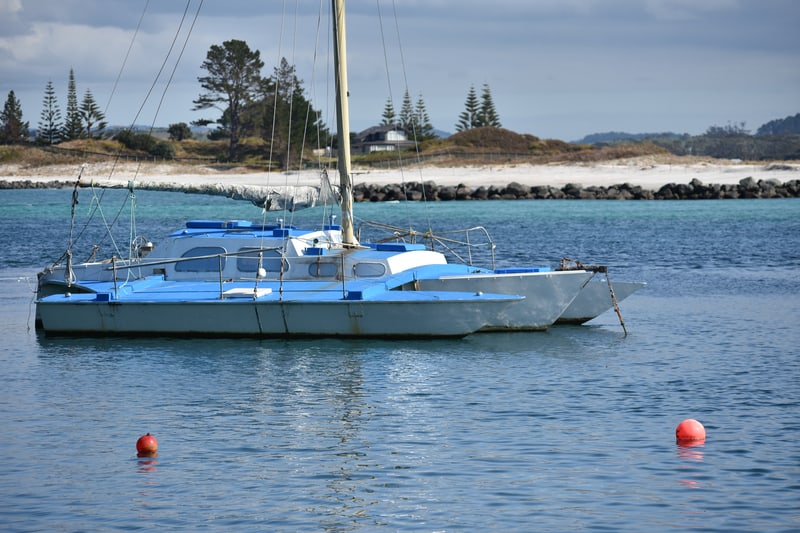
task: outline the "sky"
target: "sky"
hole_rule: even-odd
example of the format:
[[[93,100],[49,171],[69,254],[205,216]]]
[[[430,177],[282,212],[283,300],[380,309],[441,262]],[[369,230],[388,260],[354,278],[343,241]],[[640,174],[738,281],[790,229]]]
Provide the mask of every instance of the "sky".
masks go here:
[[[544,138],[574,141],[588,134],[608,131],[702,133],[711,126],[744,125],[753,132],[766,122],[800,113],[800,0],[347,0],[347,21],[351,130],[359,131],[380,123],[388,98],[399,112],[406,88],[414,101],[422,98],[434,128],[453,133],[471,85],[478,91],[487,83],[503,128]],[[306,95],[334,131],[329,59],[329,0],[99,0],[0,0],[0,97],[5,102],[11,89],[22,104],[23,117],[33,128],[39,124],[46,83],[52,80],[63,115],[70,67],[74,70],[79,100],[89,89],[111,125],[161,125],[220,117],[215,110],[193,111],[193,102],[202,91],[197,78],[207,73],[200,67],[210,47],[235,38],[260,51],[266,77],[284,56],[296,68]]]

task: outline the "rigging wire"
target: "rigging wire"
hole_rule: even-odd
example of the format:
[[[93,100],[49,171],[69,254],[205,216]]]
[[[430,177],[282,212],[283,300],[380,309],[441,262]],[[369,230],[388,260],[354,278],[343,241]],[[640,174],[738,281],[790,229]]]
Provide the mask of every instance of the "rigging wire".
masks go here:
[[[274,154],[274,146],[277,123],[277,112],[278,90],[279,80],[276,79],[276,81],[273,92],[273,113],[271,127],[271,135],[269,149],[269,156],[267,166],[267,183],[269,186],[270,177],[272,169],[272,162]],[[284,23],[286,15],[286,0],[283,0],[281,14],[281,24],[280,24],[277,54],[279,64],[282,57],[282,52],[284,28]]]
[[[126,65],[135,41],[137,37],[150,2],[150,0],[146,0],[145,4],[133,35],[121,66],[114,83],[110,94],[103,113],[105,115],[109,108],[122,74]]]
[[[271,180],[273,155],[274,156],[277,115],[278,87],[278,81],[276,78],[273,94],[273,110],[271,122],[271,130],[268,154],[266,177],[266,187],[269,188]],[[282,55],[282,51],[284,27],[284,23],[286,15],[286,0],[282,0],[282,4],[277,53],[280,62]],[[262,211],[262,226],[266,226],[267,222],[268,206],[269,198],[266,198]],[[264,237],[263,232],[259,246],[263,248]],[[283,271],[283,262],[281,259],[281,276]],[[279,253],[282,259],[284,252],[281,250]],[[285,218],[285,208],[284,210],[284,220]],[[264,98],[267,96],[265,91]]]
[[[115,252],[120,256],[121,254],[111,231],[124,211],[129,199],[133,200],[134,194],[126,195],[125,199],[110,224],[100,208],[106,189],[102,189],[99,195],[92,185],[93,193],[92,206],[87,219],[82,228],[74,239],[70,230],[70,255],[72,244],[81,238],[98,212],[103,220],[106,231],[103,236],[95,246],[95,252],[104,241],[106,237],[110,238]],[[183,15],[174,36],[170,47],[152,84],[128,129],[132,130],[137,120],[160,78],[177,41],[185,22],[192,0],[187,0]],[[149,132],[152,133],[156,119],[162,103],[193,30],[204,1],[200,0],[193,21],[187,33],[180,53],[176,61],[170,76],[166,84]],[[119,80],[126,65],[135,40],[138,35],[143,19],[149,7],[149,0],[147,0],[136,28],[108,102],[106,106],[107,111]],[[109,178],[113,175],[121,158],[121,148],[113,160],[109,174]],[[66,253],[54,263],[58,263],[65,257]],[[135,226],[130,229],[135,234]],[[133,181],[139,170],[138,166]],[[131,250],[127,253],[131,258]],[[131,219],[135,222],[135,216]]]
[[[324,64],[326,69],[323,79],[326,80],[325,87],[325,97],[324,97],[326,113],[325,124],[331,124],[333,120],[331,113],[333,107],[331,103],[335,98],[335,83],[331,83],[334,78],[332,72],[333,64],[331,59],[333,55],[332,47],[333,45],[333,18],[332,5],[324,0],[320,0],[320,20],[325,13],[329,22],[325,25],[327,33],[323,42],[326,43],[325,58]],[[330,191],[330,195],[334,205],[337,203],[333,195],[333,189],[326,171],[323,176],[324,180],[323,186],[326,186],[326,191]],[[333,136],[328,134],[326,141],[326,153],[333,153]],[[333,222],[332,218],[328,219],[329,213],[323,210],[323,220],[329,220]],[[331,205],[331,214],[335,206]],[[322,128],[320,124],[317,128]],[[325,10],[323,13],[323,5]]]
[[[394,98],[392,89],[391,74],[389,63],[388,50],[384,28],[382,11],[380,5],[380,0],[376,0],[376,4],[379,24],[384,61],[384,65],[387,81],[389,96],[389,100],[394,107]],[[407,199],[405,182],[403,170],[403,162],[399,147],[397,150],[398,164],[401,175],[401,186],[404,197],[404,202],[407,206]],[[411,228],[410,217],[406,223]],[[409,211],[405,210],[405,214],[409,215]]]
[[[289,90],[287,95],[289,108],[287,115],[286,161],[285,166],[287,171],[285,174],[284,183],[285,191],[289,191],[289,169],[291,165],[291,153],[293,125],[293,112],[295,85],[291,80]],[[294,27],[292,34],[291,59],[292,70],[294,69],[296,48],[299,0],[295,0]],[[288,207],[284,201],[284,218],[286,218],[286,212]],[[275,101],[275,111],[277,115],[277,101]],[[299,172],[297,178],[299,181]],[[302,127],[305,129],[305,125]]]
[[[203,4],[203,0],[200,0],[196,11],[185,37],[183,45],[179,53],[169,77],[165,85],[160,99],[153,117],[150,130],[151,134],[155,126],[155,121],[156,121],[167,92],[170,86],[187,46]],[[187,9],[191,0],[187,0]],[[183,18],[181,21],[181,27],[183,23]],[[184,12],[184,17],[185,19],[186,12]],[[181,31],[179,26],[178,33]]]
[[[322,153],[320,143],[322,132],[319,116],[315,115],[314,126],[316,130],[317,169],[321,174],[319,200],[323,207],[321,215],[323,226],[328,218],[328,213],[329,203],[334,202],[334,197],[328,176],[327,169],[323,168],[322,159]],[[311,104],[314,100],[316,95],[316,80],[319,48],[323,9],[323,0],[320,0],[315,33],[315,43],[313,51],[312,64],[312,77],[311,84],[312,96],[309,101],[306,111],[305,124],[307,125],[313,108]],[[303,142],[303,151],[305,148],[307,127],[304,127]]]
[[[404,50],[400,32],[399,19],[397,15],[396,0],[392,0],[393,15],[395,23],[395,29],[396,33],[405,89],[407,94],[410,94],[406,65]],[[423,183],[422,169],[419,148],[418,132],[416,131],[417,125],[415,120],[411,120],[412,132],[412,137],[414,141],[414,150],[419,176],[419,181]],[[432,232],[432,224],[427,201],[425,194],[425,189],[423,186],[422,190],[424,206],[425,206],[426,220],[429,232]],[[401,178],[405,185],[405,178],[401,167]]]
[[[144,7],[140,16],[135,30],[130,42],[121,66],[114,83],[105,107],[103,113],[105,115],[109,108],[126,65],[142,24],[144,17],[147,12],[149,6],[150,0],[146,0]],[[75,239],[78,242],[90,223],[93,217],[93,212],[90,212],[89,218]],[[112,166],[112,173],[116,163],[116,158]],[[63,257],[54,262],[59,263]],[[77,181],[80,182],[80,174]],[[104,194],[105,191],[102,192],[101,199]],[[105,237],[99,241],[102,243]],[[124,208],[125,202],[121,208]],[[75,197],[72,201],[76,201]],[[72,241],[71,236],[69,241]]]
[[[395,30],[402,74],[405,96],[410,94],[406,65],[395,0],[392,0],[392,14],[395,24]],[[390,102],[394,103],[386,39],[384,29],[383,16],[380,5],[380,0],[376,0],[379,24],[384,56],[385,69],[387,78]],[[419,175],[419,182],[423,182],[421,162],[418,148],[419,144],[416,120],[412,116],[411,124],[411,137],[414,142],[414,149]],[[405,200],[407,204],[407,195],[404,158],[398,146],[397,152],[398,168],[400,172],[401,186]],[[425,205],[426,221],[428,232],[432,232],[432,223],[427,207],[426,189],[422,187],[422,200]],[[410,218],[406,223],[411,227]]]
[[[151,95],[168,62],[185,22],[192,0],[187,0],[183,14],[168,51],[145,97],[128,130],[133,130],[138,118]],[[149,129],[147,133],[151,134],[154,129],[156,120],[165,96],[187,44],[203,4],[203,0],[200,0],[189,30],[185,37],[183,45],[166,84]],[[123,203],[109,226],[102,214],[109,235],[113,243],[113,236],[110,232],[111,228],[115,226],[127,203]],[[136,237],[136,225],[129,227],[131,244]],[[137,177],[142,162],[140,162],[129,185],[130,190]],[[113,173],[121,155],[121,148],[114,161],[109,177]],[[127,198],[134,201],[135,196],[131,190]],[[131,222],[135,225],[135,213],[131,212]],[[121,255],[115,241],[113,245],[117,254]],[[128,250],[128,257],[132,258],[132,250]],[[99,207],[103,193],[97,203]],[[133,211],[133,204],[130,211]]]
[[[186,18],[192,0],[187,0],[182,17],[169,48],[150,87],[147,92],[129,128],[132,130],[138,118],[156,86],[165,68],[174,48],[179,36]],[[196,19],[203,1],[201,0],[195,18]]]

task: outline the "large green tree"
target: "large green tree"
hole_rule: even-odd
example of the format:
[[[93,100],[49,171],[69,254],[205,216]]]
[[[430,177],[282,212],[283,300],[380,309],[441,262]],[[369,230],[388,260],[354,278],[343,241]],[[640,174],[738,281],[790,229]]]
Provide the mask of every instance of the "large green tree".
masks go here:
[[[45,89],[42,109],[38,126],[37,137],[39,142],[45,144],[55,144],[59,142],[61,138],[62,117],[52,81],[48,80]]]
[[[23,122],[23,116],[20,102],[16,97],[13,90],[8,93],[8,97],[0,114],[0,142],[9,144],[23,142],[27,140],[29,133],[29,126],[28,122]]]
[[[279,66],[275,68],[271,77],[262,83],[261,101],[254,107],[254,116],[260,120],[260,125],[255,126],[270,146],[271,156],[282,167],[299,164],[308,148],[319,148],[326,144],[328,139],[328,132],[319,112],[304,95],[302,80],[298,79],[295,66],[289,64],[286,58],[282,58]]]
[[[204,119],[194,122],[200,125],[218,123],[228,129],[229,143],[229,158],[235,161],[243,131],[242,113],[258,94],[262,84],[261,71],[264,65],[258,50],[251,50],[245,41],[238,40],[228,40],[221,45],[212,45],[207,53],[206,59],[201,66],[208,74],[197,78],[204,91],[194,102],[194,110],[218,109],[223,115],[217,120]]]

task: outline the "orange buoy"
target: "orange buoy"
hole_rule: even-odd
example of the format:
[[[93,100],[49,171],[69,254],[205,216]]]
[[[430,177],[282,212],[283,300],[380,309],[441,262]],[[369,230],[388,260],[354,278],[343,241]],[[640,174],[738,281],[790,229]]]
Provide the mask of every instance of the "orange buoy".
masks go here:
[[[138,457],[154,457],[157,455],[158,443],[157,439],[148,432],[147,434],[142,436],[137,440],[136,447]]]
[[[696,420],[692,419],[685,419],[676,427],[676,440],[679,445],[694,445],[704,443],[706,436],[706,432],[704,426]]]

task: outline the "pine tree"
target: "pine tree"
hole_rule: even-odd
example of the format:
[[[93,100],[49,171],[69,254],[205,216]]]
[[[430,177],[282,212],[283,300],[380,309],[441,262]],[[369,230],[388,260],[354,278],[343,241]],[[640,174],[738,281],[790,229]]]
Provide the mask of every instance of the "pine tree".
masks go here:
[[[460,132],[477,127],[479,108],[479,104],[474,85],[471,84],[465,104],[465,109],[459,116],[459,121],[456,125],[456,131]]]
[[[406,89],[404,96],[399,118],[399,124],[406,132],[410,136],[415,133],[414,112],[414,108],[408,89]]]
[[[9,93],[0,116],[0,142],[7,144],[23,142],[28,139],[29,131],[29,123],[22,121],[22,108],[12,89]]]
[[[420,94],[417,101],[415,109],[416,129],[418,138],[421,140],[425,140],[433,138],[436,136],[433,131],[433,127],[430,121],[422,95]]]
[[[41,112],[37,135],[39,142],[46,144],[55,144],[59,142],[61,138],[62,119],[60,109],[58,105],[54,87],[51,80],[48,80],[45,89],[42,112]]]
[[[397,118],[391,99],[387,97],[387,101],[383,112],[381,125],[387,126],[396,124]]]
[[[73,140],[81,137],[83,129],[83,123],[81,118],[73,69],[70,69],[67,97],[67,101],[65,119],[62,132],[62,140]]]
[[[478,127],[483,127],[487,126],[500,128],[501,124],[493,102],[490,89],[487,83],[483,84],[480,108],[478,115]]]
[[[79,111],[82,126],[82,130],[87,138],[99,137],[107,125],[104,114],[100,110],[90,90],[86,89]]]
[[[321,113],[313,107],[310,101],[305,98],[301,80],[296,77],[296,66],[290,64],[282,57],[279,67],[274,68],[272,77],[263,81],[261,90],[263,99],[253,105],[260,109],[261,125],[261,136],[270,144],[272,158],[284,168],[301,164],[306,148],[325,146],[328,140],[327,128],[321,118]]]

